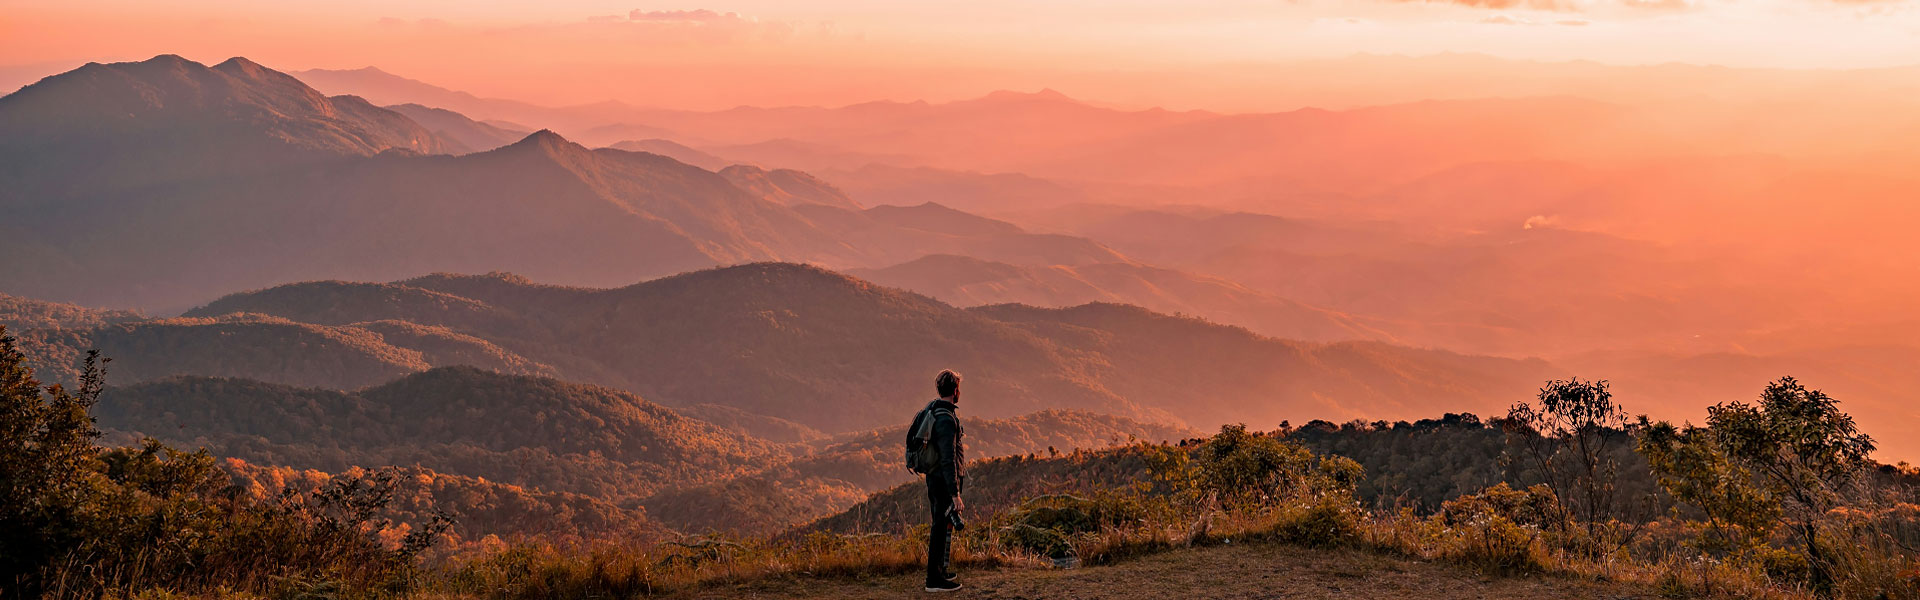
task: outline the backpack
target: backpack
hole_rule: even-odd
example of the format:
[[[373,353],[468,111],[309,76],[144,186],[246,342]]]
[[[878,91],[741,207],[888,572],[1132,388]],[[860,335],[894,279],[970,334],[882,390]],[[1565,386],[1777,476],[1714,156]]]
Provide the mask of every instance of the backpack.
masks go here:
[[[906,442],[905,462],[909,470],[918,474],[929,474],[940,466],[942,458],[937,447],[931,442],[936,416],[940,413],[952,414],[949,410],[936,408],[930,402],[926,409],[919,412],[909,430]]]

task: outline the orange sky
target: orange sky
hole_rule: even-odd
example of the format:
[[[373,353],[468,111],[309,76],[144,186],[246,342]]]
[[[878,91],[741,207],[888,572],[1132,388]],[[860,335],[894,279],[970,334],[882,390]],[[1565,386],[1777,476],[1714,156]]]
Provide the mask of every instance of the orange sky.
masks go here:
[[[117,0],[26,4],[14,1],[0,14],[0,72],[44,75],[89,60],[131,60],[172,52],[210,63],[238,54],[280,69],[380,67],[388,71],[476,93],[558,104],[615,98],[651,106],[706,108],[745,104],[840,104],[881,98],[941,100],[976,96],[993,89],[1056,88],[1073,95],[1131,104],[1238,110],[1287,108],[1263,105],[1263,88],[1240,81],[1269,63],[1367,53],[1419,55],[1458,51],[1546,61],[1582,59],[1625,64],[1679,62],[1806,68],[1878,67],[1920,62],[1920,0],[1189,0],[1184,2],[1131,0],[802,2],[690,0],[699,4],[595,0],[528,2],[305,0],[265,3],[241,0],[206,0],[160,3]]]

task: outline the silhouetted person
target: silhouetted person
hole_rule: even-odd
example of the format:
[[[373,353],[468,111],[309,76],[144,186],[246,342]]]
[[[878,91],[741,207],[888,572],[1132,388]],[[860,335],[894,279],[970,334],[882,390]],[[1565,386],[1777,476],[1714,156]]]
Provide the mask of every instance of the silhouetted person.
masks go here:
[[[956,576],[951,571],[951,535],[964,505],[960,495],[965,480],[963,430],[955,414],[959,397],[960,375],[951,371],[943,371],[936,376],[935,387],[939,397],[918,414],[909,430],[908,445],[910,460],[916,450],[924,446],[936,455],[924,472],[932,518],[927,560],[926,592],[944,592],[958,590],[961,586],[952,579]],[[923,431],[926,419],[931,419],[931,425]]]

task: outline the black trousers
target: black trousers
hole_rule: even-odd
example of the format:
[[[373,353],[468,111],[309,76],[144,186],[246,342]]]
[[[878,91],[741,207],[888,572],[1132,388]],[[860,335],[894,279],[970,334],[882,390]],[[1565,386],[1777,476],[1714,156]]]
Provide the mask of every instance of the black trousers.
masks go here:
[[[929,538],[927,562],[927,583],[945,581],[951,558],[951,540],[952,524],[947,514],[953,504],[954,495],[945,483],[929,478],[927,482],[928,496],[932,517],[932,525]]]

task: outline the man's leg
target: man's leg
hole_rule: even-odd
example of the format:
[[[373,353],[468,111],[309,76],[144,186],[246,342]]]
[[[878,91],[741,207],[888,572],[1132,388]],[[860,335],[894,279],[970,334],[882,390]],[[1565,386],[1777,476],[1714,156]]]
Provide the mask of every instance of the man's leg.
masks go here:
[[[929,502],[932,514],[932,523],[929,540],[927,563],[927,579],[928,584],[947,581],[946,573],[950,552],[951,523],[948,517],[948,512],[952,504],[952,496],[939,486],[929,485],[928,490]]]

